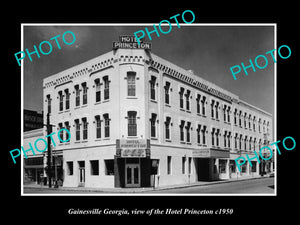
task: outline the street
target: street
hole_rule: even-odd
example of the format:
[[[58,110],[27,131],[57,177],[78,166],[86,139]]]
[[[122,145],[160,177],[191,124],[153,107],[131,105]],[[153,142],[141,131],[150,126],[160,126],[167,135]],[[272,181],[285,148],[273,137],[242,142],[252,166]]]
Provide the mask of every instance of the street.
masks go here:
[[[261,178],[259,179],[239,180],[235,181],[215,183],[213,184],[200,185],[185,187],[162,187],[158,189],[154,190],[151,188],[134,188],[130,189],[126,188],[103,189],[79,188],[51,188],[51,189],[43,187],[24,187],[24,194],[62,194],[60,195],[69,194],[126,194],[157,194],[161,195],[166,194],[200,194],[204,193],[219,194],[274,194],[274,178]]]
[[[174,189],[164,190],[153,191],[150,193],[175,193],[182,194],[187,193],[191,194],[196,193],[213,193],[224,194],[228,193],[233,194],[238,193],[251,194],[253,193],[258,194],[256,193],[270,194],[274,193],[274,178],[265,178],[261,179],[255,179],[239,181],[224,183],[215,184],[202,186],[187,187]]]

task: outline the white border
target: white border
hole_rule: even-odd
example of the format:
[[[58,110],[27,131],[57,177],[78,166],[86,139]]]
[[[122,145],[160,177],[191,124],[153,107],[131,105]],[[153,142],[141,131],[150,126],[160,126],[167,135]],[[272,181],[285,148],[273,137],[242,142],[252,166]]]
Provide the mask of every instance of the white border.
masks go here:
[[[28,193],[24,193],[23,180],[23,153],[21,150],[21,196],[277,196],[277,151],[273,151],[275,152],[274,164],[275,163],[274,189],[274,193],[269,194],[267,193],[258,194],[250,193],[239,193],[233,194],[221,193],[210,194],[206,193],[180,194],[157,193],[153,192],[151,194],[135,193],[103,193],[85,194],[77,193],[79,194],[57,193],[48,193],[40,194]],[[23,26],[149,26],[153,26],[153,23],[132,23],[128,24],[116,23],[106,23],[100,24],[96,23],[21,23],[21,51],[25,50],[24,49],[23,41],[24,33]],[[277,49],[277,23],[198,23],[184,24],[180,23],[180,26],[274,26],[274,49]],[[274,126],[272,129],[274,140],[271,141],[277,140],[277,74],[277,65],[278,64],[274,63],[274,105],[273,120]],[[23,146],[23,109],[24,105],[23,101],[24,89],[24,64],[21,60],[21,146]],[[275,59],[277,62],[277,51],[274,52]],[[177,23],[171,23],[172,26],[177,26]],[[167,26],[169,24],[160,24],[163,26]],[[158,23],[154,23],[154,25],[158,25]]]

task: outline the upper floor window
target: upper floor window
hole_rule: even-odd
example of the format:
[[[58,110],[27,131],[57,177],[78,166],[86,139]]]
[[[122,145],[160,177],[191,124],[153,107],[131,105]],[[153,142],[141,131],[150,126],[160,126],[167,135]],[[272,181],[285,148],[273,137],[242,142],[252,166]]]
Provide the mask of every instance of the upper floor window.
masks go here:
[[[66,107],[65,105],[67,111],[68,108],[69,110],[70,104],[70,96],[69,89],[65,89],[65,94],[66,98],[65,103]]]
[[[136,96],[136,73],[134,72],[127,72],[127,95],[130,96]]]
[[[80,128],[79,119],[75,119],[75,126],[76,136],[75,134],[76,138],[76,141],[80,140]]]
[[[187,143],[191,142],[191,137],[190,132],[191,126],[191,122],[187,122],[186,129],[186,142],[189,142]]]
[[[101,122],[99,114],[98,116],[95,116],[96,124],[96,138],[101,138]]]
[[[151,76],[150,85],[150,99],[152,100],[156,100],[156,87],[155,89],[156,83],[156,78],[155,76]]]
[[[79,106],[80,104],[80,92],[79,85],[75,85],[75,106]]]
[[[109,114],[105,114],[103,115],[104,121],[104,135],[105,137],[109,137],[110,135],[110,121]]]
[[[66,142],[70,142],[70,138],[72,137],[69,137],[69,133],[65,131],[65,140],[69,140]],[[70,131],[70,127],[69,122],[65,122],[65,130],[66,128],[69,132]]]
[[[108,78],[108,76],[104,76],[103,78],[104,86],[104,100],[108,100],[109,98],[109,82],[110,82]]]
[[[136,119],[137,113],[136,111],[129,111],[128,114],[128,136],[137,136],[137,123]]]
[[[190,90],[187,90],[186,93],[185,97],[186,95],[186,110],[188,110],[189,112],[190,108],[190,92],[191,94]]]
[[[181,120],[180,127],[180,141],[184,141],[184,127],[185,121],[183,120]]]
[[[199,94],[197,94],[196,102],[197,114],[200,114],[200,103],[201,95]]]
[[[153,113],[152,112],[150,121],[151,129],[151,137],[156,137],[156,124],[157,114]]]
[[[83,96],[83,104],[87,104],[87,88],[88,90],[87,85],[85,81],[83,84],[82,82]]]
[[[170,140],[171,138],[170,131],[171,117],[166,117],[165,126],[165,138],[166,140]]]
[[[59,96],[59,111],[62,111],[63,109],[63,95],[62,91],[60,91],[58,92]]]
[[[101,100],[101,92],[100,83],[100,79],[95,79],[95,96],[96,102],[100,102]]]
[[[184,88],[181,87],[180,90],[179,94],[180,98],[180,108],[183,109],[184,101],[183,97],[184,93]]]
[[[82,118],[83,128],[83,140],[86,140],[88,137],[88,127],[87,118],[85,117],[86,118]]]
[[[205,111],[206,97],[204,96],[202,96],[201,105],[202,103],[202,115],[203,115],[207,114],[205,113],[206,109]]]
[[[165,90],[165,104],[170,104],[170,82],[166,82],[166,84],[164,88]]]

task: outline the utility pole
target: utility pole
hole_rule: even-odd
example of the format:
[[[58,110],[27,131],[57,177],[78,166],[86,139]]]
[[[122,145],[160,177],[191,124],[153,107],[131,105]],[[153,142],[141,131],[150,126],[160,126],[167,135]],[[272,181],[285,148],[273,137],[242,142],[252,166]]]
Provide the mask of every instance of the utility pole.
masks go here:
[[[47,165],[48,169],[47,167],[48,173],[48,183],[50,189],[52,186],[52,172],[51,168],[52,170],[51,159],[52,155],[51,154],[51,139],[50,135],[52,132],[52,126],[54,126],[50,124],[50,115],[51,114],[47,113],[47,125],[46,123],[47,131],[47,137],[48,135],[47,139],[48,147],[47,152],[48,150],[47,161]]]

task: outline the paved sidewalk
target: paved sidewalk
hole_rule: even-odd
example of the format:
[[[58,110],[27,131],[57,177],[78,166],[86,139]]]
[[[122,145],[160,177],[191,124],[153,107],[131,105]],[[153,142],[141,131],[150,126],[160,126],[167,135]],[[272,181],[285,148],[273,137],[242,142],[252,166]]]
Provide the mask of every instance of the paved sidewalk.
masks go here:
[[[23,186],[25,191],[26,189],[31,189],[33,192],[33,189],[39,190],[43,189],[46,193],[48,191],[47,190],[52,193],[55,193],[56,191],[60,193],[64,192],[69,193],[67,192],[76,193],[83,193],[81,192],[87,193],[91,192],[102,193],[141,193],[154,192],[158,190],[161,190],[176,189],[189,187],[202,186],[217,184],[221,183],[238,182],[254,179],[262,179],[270,176],[266,175],[268,176],[248,176],[225,180],[211,181],[201,181],[193,183],[187,184],[173,185],[163,186],[152,188],[154,187],[138,188],[98,188],[76,187],[62,187],[56,188],[52,187],[50,190],[48,186],[42,186],[38,184],[26,184]],[[28,192],[24,191],[25,195]]]

